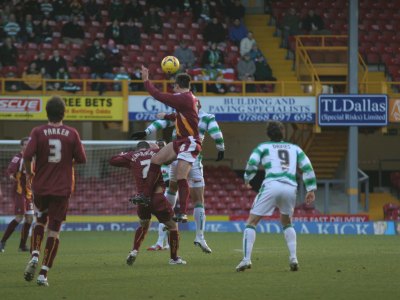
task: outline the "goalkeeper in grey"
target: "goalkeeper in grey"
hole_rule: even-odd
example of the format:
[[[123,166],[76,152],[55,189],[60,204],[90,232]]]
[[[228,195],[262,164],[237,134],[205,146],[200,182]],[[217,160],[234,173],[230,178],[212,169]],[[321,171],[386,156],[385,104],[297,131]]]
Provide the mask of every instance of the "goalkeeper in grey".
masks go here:
[[[291,218],[295,207],[297,190],[296,171],[298,167],[302,172],[302,176],[307,192],[305,198],[306,204],[311,204],[315,199],[315,190],[317,189],[315,172],[309,159],[302,149],[299,146],[289,143],[283,141],[284,133],[284,127],[282,123],[278,122],[269,122],[267,126],[267,135],[271,141],[259,144],[252,152],[246,166],[244,177],[245,183],[248,184],[255,176],[259,165],[262,165],[265,170],[265,178],[260,189],[258,194],[254,200],[243,236],[243,260],[236,266],[236,271],[243,271],[252,267],[251,259],[252,251],[256,236],[256,226],[263,217],[272,215],[276,207],[280,210],[280,220],[283,228],[283,232],[289,252],[289,266],[291,271],[297,271],[299,267],[296,251],[297,247],[297,240],[296,233],[291,222]]]
[[[190,192],[190,197],[194,203],[194,209],[193,214],[196,227],[196,236],[194,242],[195,245],[201,248],[203,252],[208,253],[212,252],[211,248],[207,245],[204,235],[206,217],[204,205],[204,193],[205,183],[203,173],[202,154],[200,153],[193,165],[188,177]],[[199,109],[199,132],[201,141],[203,141],[206,133],[208,133],[214,141],[218,152],[216,161],[223,160],[225,148],[223,135],[216,120],[214,115],[205,112]],[[164,113],[160,113],[156,116],[160,119],[155,121],[142,132],[133,133],[132,139],[142,139],[152,133],[157,131],[174,125],[173,118]],[[166,197],[173,207],[176,203],[177,199],[176,160],[170,166],[170,182],[169,187],[166,192]],[[163,242],[164,238],[160,227],[159,232],[158,242],[147,250],[161,250],[163,247]],[[172,139],[176,138],[174,129]]]

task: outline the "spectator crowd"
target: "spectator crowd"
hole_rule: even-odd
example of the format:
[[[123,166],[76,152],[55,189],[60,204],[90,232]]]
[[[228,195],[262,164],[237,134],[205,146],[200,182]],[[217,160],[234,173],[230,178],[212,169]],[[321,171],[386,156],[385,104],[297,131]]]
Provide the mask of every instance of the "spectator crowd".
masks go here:
[[[0,76],[9,78],[22,77],[23,83],[12,82],[5,87],[10,91],[25,89],[37,90],[42,88],[42,79],[55,79],[59,81],[47,81],[46,89],[77,91],[79,87],[68,82],[69,79],[107,79],[117,81],[113,86],[114,90],[121,90],[120,80],[139,80],[138,66],[143,63],[148,64],[157,63],[145,52],[151,52],[154,39],[159,39],[165,54],[176,56],[182,64],[179,72],[190,72],[201,67],[203,74],[195,79],[223,80],[227,69],[233,69],[236,78],[247,81],[266,80],[275,80],[266,59],[258,48],[252,33],[246,27],[244,22],[245,8],[240,0],[176,0],[164,1],[150,0],[146,1],[130,0],[38,0],[10,0],[0,2]],[[172,44],[164,38],[179,34],[170,30],[176,28],[177,19],[182,20],[188,27],[196,29],[189,39],[181,37],[190,32],[186,28]],[[224,93],[229,90],[223,85],[216,84],[209,87],[217,93]],[[100,83],[94,83],[91,88],[103,93],[108,86]],[[140,84],[130,84],[130,90],[139,90],[144,87]],[[190,42],[193,36],[200,39],[197,43]],[[139,61],[140,53],[149,60]],[[229,53],[235,48],[236,57]],[[160,71],[154,67],[151,71]],[[161,79],[161,74],[154,79]]]

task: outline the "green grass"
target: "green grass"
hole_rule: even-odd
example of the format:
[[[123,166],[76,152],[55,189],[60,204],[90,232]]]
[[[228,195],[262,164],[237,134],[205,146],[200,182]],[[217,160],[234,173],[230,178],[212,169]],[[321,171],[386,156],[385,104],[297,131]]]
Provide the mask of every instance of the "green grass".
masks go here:
[[[235,272],[235,267],[241,259],[242,233],[207,233],[207,242],[213,250],[213,254],[205,254],[193,246],[194,232],[181,233],[181,242],[180,255],[188,261],[187,265],[168,265],[169,255],[168,251],[156,252],[146,252],[145,248],[155,242],[157,235],[153,232],[149,233],[142,247],[143,249],[132,267],[126,265],[125,260],[132,243],[132,232],[62,232],[60,247],[54,266],[49,275],[50,288],[38,287],[35,282],[24,282],[23,272],[28,259],[27,253],[17,253],[18,237],[16,232],[7,244],[6,253],[0,253],[0,300],[14,299],[113,299],[201,299],[205,300],[224,299],[374,299],[400,299],[397,284],[400,277],[399,259],[400,249],[400,240],[398,236],[366,236],[298,235],[298,256],[301,269],[297,272],[290,272],[288,266],[288,255],[283,235],[258,233],[252,258],[253,268],[241,273]]]

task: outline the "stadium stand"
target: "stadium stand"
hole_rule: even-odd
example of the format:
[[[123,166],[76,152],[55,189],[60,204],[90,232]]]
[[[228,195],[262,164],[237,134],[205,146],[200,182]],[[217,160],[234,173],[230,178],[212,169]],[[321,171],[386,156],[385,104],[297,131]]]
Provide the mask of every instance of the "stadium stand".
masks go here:
[[[400,45],[400,33],[394,29],[400,27],[400,15],[399,11],[400,5],[399,1],[375,1],[359,0],[359,51],[366,62],[370,65],[383,66],[385,70],[389,80],[396,81],[400,80],[400,63],[396,55]],[[313,9],[318,14],[322,16],[325,24],[325,28],[329,30],[332,35],[346,35],[348,28],[348,17],[344,8],[348,6],[348,1],[344,0],[340,0],[332,2],[326,1],[317,1],[313,0],[303,1],[274,1],[271,3],[272,9],[272,15],[277,27],[290,7],[294,7],[302,19],[306,15],[308,10]],[[295,51],[295,44],[292,36],[289,46],[290,51]]]
[[[180,12],[176,11],[166,12],[159,10],[159,14],[162,20],[163,28],[161,33],[144,33],[143,22],[136,20],[136,24],[141,30],[141,45],[129,45],[117,44],[121,59],[119,63],[113,67],[121,65],[125,67],[130,73],[136,65],[144,62],[158,65],[164,56],[171,54],[178,45],[180,39],[185,39],[189,41],[195,41],[191,47],[199,61],[205,48],[202,33],[206,23],[193,20],[193,13],[186,11]],[[104,29],[112,23],[108,11],[110,1],[105,0],[103,1],[97,1],[101,6],[101,20],[80,20],[79,25],[85,28],[85,37],[82,44],[73,43],[69,45],[63,44],[62,35],[62,29],[66,21],[62,20],[58,21],[52,20],[48,22],[52,32],[52,39],[51,43],[36,42],[24,42],[18,39],[14,44],[19,53],[19,58],[15,69],[10,67],[0,69],[0,77],[12,71],[19,77],[26,68],[29,62],[37,58],[39,52],[45,52],[47,57],[51,57],[52,51],[57,48],[60,52],[60,55],[66,59],[68,65],[68,69],[73,79],[86,79],[90,77],[91,70],[89,65],[84,61],[78,59],[84,57],[88,48],[92,45],[95,39],[99,40],[103,48],[106,48],[107,41],[104,34]],[[239,53],[233,50],[230,58],[226,63],[227,68],[235,68]],[[153,66],[153,70],[158,78],[166,79],[165,75],[160,68]],[[149,9],[145,1],[138,1],[144,10]],[[39,25],[39,19],[35,19],[33,22],[35,26]],[[227,47],[232,46],[227,40]],[[121,22],[121,28],[122,26],[127,22]]]

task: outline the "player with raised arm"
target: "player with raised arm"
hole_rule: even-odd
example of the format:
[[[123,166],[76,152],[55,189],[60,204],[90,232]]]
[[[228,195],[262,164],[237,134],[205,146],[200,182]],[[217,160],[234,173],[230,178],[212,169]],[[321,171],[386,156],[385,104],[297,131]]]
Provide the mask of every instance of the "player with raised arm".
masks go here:
[[[31,160],[35,157],[35,168],[32,183],[33,198],[37,213],[37,220],[33,232],[31,246],[31,256],[24,273],[24,278],[28,281],[32,280],[38,265],[40,252],[45,229],[47,225],[47,239],[41,268],[37,281],[38,286],[48,286],[47,273],[52,266],[57,253],[61,226],[66,217],[70,197],[73,187],[73,163],[86,163],[86,155],[78,133],[74,128],[63,124],[65,112],[65,103],[59,96],[52,96],[46,105],[48,124],[36,127],[31,132],[28,144],[23,156],[27,176],[32,176]]]
[[[194,96],[190,90],[190,76],[185,73],[178,74],[175,79],[174,88],[174,94],[160,92],[149,80],[149,70],[142,65],[142,77],[146,90],[157,100],[175,109],[176,111],[176,120],[175,124],[177,139],[167,145],[152,157],[147,180],[142,194],[135,195],[131,200],[135,203],[144,203],[149,202],[151,194],[160,174],[161,165],[174,160],[178,158],[177,171],[177,180],[180,208],[180,212],[173,218],[179,222],[187,222],[187,204],[189,197],[188,173],[201,150],[201,141],[199,137],[198,122],[199,122],[198,111],[198,99]]]
[[[236,266],[236,271],[243,271],[252,267],[251,256],[256,234],[256,227],[263,216],[271,216],[276,206],[280,212],[280,219],[289,252],[289,265],[291,271],[298,271],[298,261],[296,252],[297,244],[296,233],[292,225],[291,221],[296,201],[297,187],[296,174],[297,166],[302,172],[303,179],[307,192],[305,199],[306,204],[311,204],[315,199],[315,195],[314,191],[317,189],[315,173],[308,157],[299,146],[289,143],[283,141],[284,133],[284,128],[281,122],[270,122],[267,127],[267,134],[271,141],[259,144],[253,151],[247,163],[244,179],[247,184],[254,178],[260,164],[265,168],[265,178],[258,194],[254,200],[243,236],[243,250],[244,256],[241,262]]]
[[[140,221],[140,227],[136,229],[133,246],[126,260],[128,265],[132,265],[136,259],[141,245],[146,235],[150,225],[151,215],[155,215],[160,222],[165,224],[169,231],[170,255],[170,259],[169,264],[186,264],[186,261],[182,260],[177,254],[179,246],[179,235],[177,225],[172,219],[174,214],[172,207],[164,196],[165,183],[159,175],[152,193],[151,198],[149,203],[138,203],[138,214]],[[131,169],[135,180],[137,191],[142,193],[146,182],[152,157],[161,150],[158,148],[151,148],[147,142],[142,141],[138,143],[136,151],[125,152],[112,157],[109,162],[112,166],[123,167]]]
[[[26,243],[31,225],[33,220],[33,214],[34,214],[30,184],[26,179],[26,175],[23,160],[23,154],[28,143],[28,137],[26,137],[21,139],[20,143],[21,147],[21,151],[14,156],[8,166],[7,171],[8,176],[14,183],[13,192],[15,208],[15,217],[8,225],[0,242],[0,253],[4,251],[6,242],[18,225],[24,218],[24,222],[22,226],[19,250],[24,252],[29,250],[26,245]]]
[[[191,198],[194,204],[194,209],[193,213],[196,226],[196,236],[194,242],[195,245],[200,247],[205,253],[212,253],[212,249],[208,246],[204,237],[204,232],[206,217],[204,205],[204,191],[205,185],[203,173],[202,157],[201,153],[194,163],[188,175]],[[216,122],[214,114],[209,114],[200,109],[199,112],[199,132],[201,141],[205,140],[204,139],[207,131],[215,142],[218,153],[217,161],[223,160],[225,147],[222,133],[217,122]],[[160,113],[156,116],[160,119],[153,122],[146,128],[144,132],[137,132],[132,135],[133,138],[140,137],[142,138],[160,129],[163,129],[175,125],[171,122],[175,118],[174,114],[167,115],[164,113]],[[175,161],[171,164],[170,173],[170,183],[166,195],[169,202],[174,206],[176,202],[177,183],[176,182],[176,168],[177,162]],[[156,244],[148,249],[155,250],[160,250],[162,245],[162,232]],[[175,130],[173,133],[172,139],[176,138]]]

